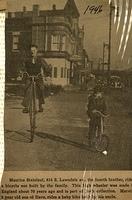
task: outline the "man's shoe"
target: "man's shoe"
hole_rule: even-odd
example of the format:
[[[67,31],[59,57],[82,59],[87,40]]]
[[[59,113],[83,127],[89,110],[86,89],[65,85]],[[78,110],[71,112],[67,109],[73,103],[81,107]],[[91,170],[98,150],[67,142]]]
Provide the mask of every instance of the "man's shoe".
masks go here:
[[[43,108],[39,108],[38,112],[43,112]]]
[[[39,108],[38,112],[43,112],[43,108],[42,104],[39,104]]]
[[[23,111],[23,113],[29,113],[29,112],[28,108],[24,108]]]
[[[43,112],[43,108],[42,105],[39,105],[39,109],[38,112]]]

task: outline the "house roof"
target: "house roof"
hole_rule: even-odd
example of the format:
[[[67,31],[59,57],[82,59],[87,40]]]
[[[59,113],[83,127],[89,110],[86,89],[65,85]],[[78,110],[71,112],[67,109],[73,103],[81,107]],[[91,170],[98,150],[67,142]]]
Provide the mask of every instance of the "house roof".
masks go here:
[[[39,15],[41,16],[45,16],[50,15],[48,16],[53,15],[63,15],[64,14],[64,10],[58,9],[60,10],[56,9],[58,10],[44,10],[46,11],[40,10]]]
[[[40,10],[52,10],[53,3],[54,4],[56,4],[56,8],[59,9],[63,9],[67,1],[68,0],[31,0],[33,1],[25,0],[7,0],[7,9],[9,12],[13,12],[22,11],[24,6],[26,7],[27,11],[32,11],[32,5],[37,4],[40,6]]]
[[[81,16],[79,14],[79,12],[76,5],[74,0],[67,0],[67,3],[65,5],[64,10],[71,13],[71,15],[73,15],[77,17]]]
[[[32,11],[32,7],[35,4],[39,4],[40,14],[40,16],[45,15],[52,15],[53,13],[53,5],[57,6],[56,7],[55,11],[54,9],[54,14],[59,15],[66,13],[64,14],[70,14],[70,15],[79,17],[79,12],[76,5],[74,0],[47,0],[42,0],[36,1],[38,0],[32,0],[32,6],[31,4],[28,0],[22,0],[24,1],[18,0],[7,0],[7,10],[10,12],[21,12],[23,11],[23,7],[26,7],[27,12]]]

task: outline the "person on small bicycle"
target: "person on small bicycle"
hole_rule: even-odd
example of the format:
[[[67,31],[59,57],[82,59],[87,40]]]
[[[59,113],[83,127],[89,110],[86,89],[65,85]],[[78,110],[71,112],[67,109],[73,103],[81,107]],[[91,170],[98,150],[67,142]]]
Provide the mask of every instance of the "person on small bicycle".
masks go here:
[[[31,76],[36,76],[35,80],[36,84],[36,92],[39,104],[39,112],[43,112],[43,104],[45,103],[44,92],[44,83],[43,78],[49,75],[49,67],[45,60],[42,60],[42,58],[38,56],[38,47],[35,45],[31,45],[30,54],[30,56],[25,60],[24,65],[24,72],[28,72],[26,73],[28,74],[24,73],[24,77],[23,79],[25,83],[24,98],[22,104],[24,106],[23,113],[28,113],[29,111],[29,91],[31,82],[30,77]]]
[[[106,115],[106,103],[103,93],[102,88],[100,86],[96,86],[93,90],[94,91],[90,93],[92,94],[88,96],[87,111],[88,116],[89,120],[89,131],[88,135],[89,141],[89,145],[93,144],[92,143],[92,140],[95,138],[96,134],[96,130],[98,127],[98,134],[101,130],[101,115],[98,113],[101,113],[105,115]]]

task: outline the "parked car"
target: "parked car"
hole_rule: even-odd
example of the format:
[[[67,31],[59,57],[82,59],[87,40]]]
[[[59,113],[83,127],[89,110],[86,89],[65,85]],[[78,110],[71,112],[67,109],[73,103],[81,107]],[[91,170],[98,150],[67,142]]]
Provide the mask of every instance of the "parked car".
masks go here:
[[[122,84],[123,85],[120,77],[118,76],[111,76],[110,83],[111,83],[111,87],[114,88],[122,88]]]

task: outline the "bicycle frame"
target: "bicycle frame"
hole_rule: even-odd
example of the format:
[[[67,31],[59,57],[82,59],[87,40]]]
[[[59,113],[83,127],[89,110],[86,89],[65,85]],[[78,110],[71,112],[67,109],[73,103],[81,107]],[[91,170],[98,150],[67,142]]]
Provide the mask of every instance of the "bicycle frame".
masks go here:
[[[36,100],[36,80],[35,82],[36,78],[41,74],[36,75],[38,76],[34,75],[31,75],[31,76],[27,73],[25,73],[29,76],[28,77],[31,81],[31,83],[29,87],[30,87],[30,92],[29,96],[30,94],[29,109],[30,125],[30,129],[31,135],[30,142],[33,142],[35,132],[36,124],[36,115],[37,111]]]
[[[31,142],[33,141],[35,129],[36,123],[36,88],[35,77],[33,76],[29,78],[31,78],[31,86],[30,95],[29,110],[30,123],[31,135]]]
[[[101,124],[101,128],[100,131],[98,126],[96,129],[96,131],[94,141],[93,139],[95,149],[99,152],[103,152],[105,149],[106,151],[109,145],[109,140],[108,136],[104,134],[104,118],[107,116],[103,114],[99,111],[96,112],[100,115],[101,119],[100,124],[101,122],[100,126]]]
[[[97,126],[96,134],[95,134],[97,138],[98,136],[101,140],[101,136],[103,135],[104,131],[104,119],[101,115],[101,122],[100,120],[101,125],[101,129],[100,132]],[[99,133],[99,134],[98,135],[98,133]]]

